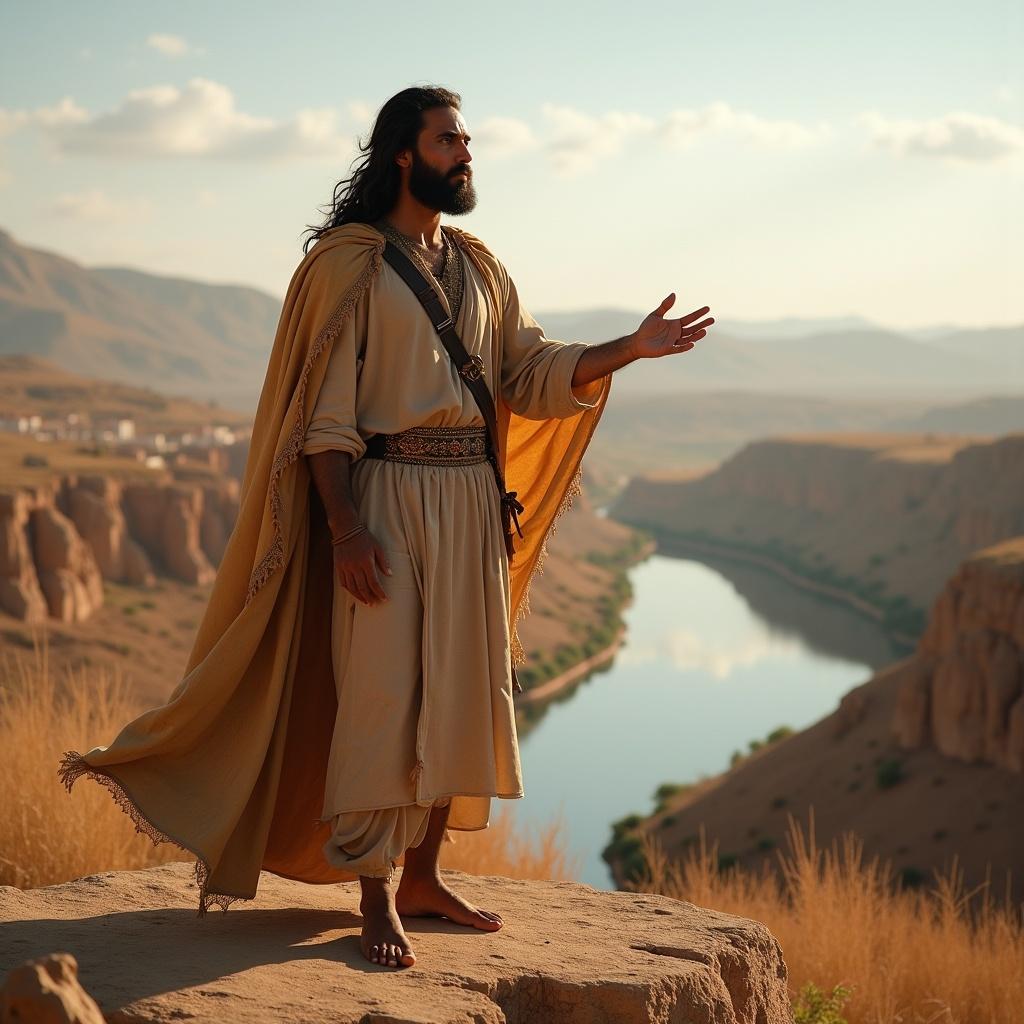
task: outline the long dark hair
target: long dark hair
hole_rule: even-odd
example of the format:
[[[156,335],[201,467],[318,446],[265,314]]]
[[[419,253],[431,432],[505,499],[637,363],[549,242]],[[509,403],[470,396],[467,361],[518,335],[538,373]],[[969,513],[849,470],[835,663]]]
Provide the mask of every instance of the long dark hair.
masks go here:
[[[409,87],[388,99],[378,113],[368,141],[358,143],[360,152],[364,154],[351,176],[337,183],[330,206],[322,210],[327,218],[321,226],[307,225],[309,234],[303,245],[303,253],[328,230],[349,222],[370,223],[379,219],[392,209],[398,198],[401,175],[394,158],[401,150],[414,149],[422,124],[422,111],[439,107],[461,108],[461,95],[440,86]]]

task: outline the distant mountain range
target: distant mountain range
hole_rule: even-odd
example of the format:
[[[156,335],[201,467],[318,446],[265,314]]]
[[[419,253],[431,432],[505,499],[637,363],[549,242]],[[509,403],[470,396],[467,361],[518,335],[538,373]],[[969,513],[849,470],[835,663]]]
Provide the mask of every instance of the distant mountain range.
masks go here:
[[[255,407],[281,310],[281,300],[255,288],[210,284],[119,267],[86,267],[59,255],[22,245],[0,229],[0,354],[32,354],[49,358],[71,372],[201,398],[216,398],[222,406],[251,413]],[[856,316],[828,319],[784,319],[772,322],[719,320],[695,349],[680,356],[634,363],[616,375],[617,391],[639,395],[704,394],[713,391],[828,397],[969,401],[994,395],[1015,396],[1024,393],[1024,327],[893,331]],[[633,331],[645,313],[637,311],[598,309],[573,313],[536,313],[549,338],[601,342]]]

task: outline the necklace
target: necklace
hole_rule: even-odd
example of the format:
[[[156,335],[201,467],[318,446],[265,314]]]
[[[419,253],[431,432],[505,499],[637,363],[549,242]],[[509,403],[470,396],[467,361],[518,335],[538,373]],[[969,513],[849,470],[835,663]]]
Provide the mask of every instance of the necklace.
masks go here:
[[[464,284],[462,259],[446,231],[442,228],[443,247],[440,254],[433,253],[430,249],[401,232],[383,218],[374,224],[382,234],[405,252],[431,277],[438,283],[447,298],[453,321],[457,321],[461,305]]]

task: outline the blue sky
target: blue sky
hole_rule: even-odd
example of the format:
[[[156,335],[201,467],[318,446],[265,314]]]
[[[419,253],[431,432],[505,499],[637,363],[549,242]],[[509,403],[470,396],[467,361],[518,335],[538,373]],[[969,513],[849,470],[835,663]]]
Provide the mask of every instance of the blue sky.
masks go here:
[[[270,3],[7,3],[0,7],[0,224],[20,240],[92,264],[126,264],[165,274],[253,284],[281,297],[301,256],[301,235],[348,169],[356,140],[386,97],[412,83],[439,82],[459,91],[471,135],[479,203],[473,214],[452,221],[481,236],[507,264],[529,309],[547,311],[610,305],[648,311],[674,289],[679,313],[707,304],[722,320],[859,314],[895,327],[945,323],[978,326],[1024,322],[1024,23],[1019,2],[715,3],[517,4],[305,3],[296,15]]]

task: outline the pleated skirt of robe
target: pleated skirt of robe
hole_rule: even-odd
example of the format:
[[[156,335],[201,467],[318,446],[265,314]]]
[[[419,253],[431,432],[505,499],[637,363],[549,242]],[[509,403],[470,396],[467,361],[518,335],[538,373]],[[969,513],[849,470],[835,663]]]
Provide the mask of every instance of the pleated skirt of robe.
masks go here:
[[[432,804],[450,799],[449,830],[478,830],[488,826],[491,798],[521,798],[523,791],[509,663],[509,575],[500,521],[500,503],[490,463],[458,466],[423,465],[365,458],[352,463],[352,493],[361,517],[385,551],[393,574],[379,573],[388,600],[373,606],[362,604],[334,576],[332,646],[338,706],[327,772],[322,820],[334,822],[324,853],[330,864],[365,875],[392,876],[394,858],[422,841]]]

